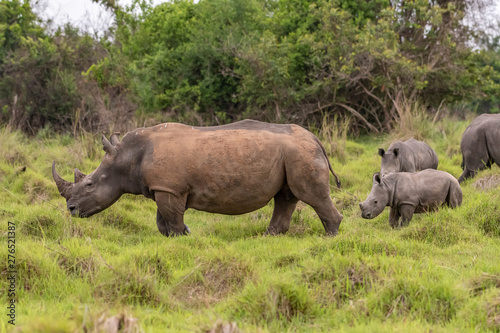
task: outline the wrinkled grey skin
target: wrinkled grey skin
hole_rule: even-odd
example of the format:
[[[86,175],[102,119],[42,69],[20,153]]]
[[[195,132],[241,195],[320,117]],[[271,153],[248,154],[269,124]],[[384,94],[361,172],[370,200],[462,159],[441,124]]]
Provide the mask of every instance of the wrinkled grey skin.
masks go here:
[[[373,174],[373,182],[372,189],[366,200],[359,204],[362,213],[362,217],[366,219],[372,219],[382,213],[386,206],[390,207],[389,223],[394,228],[408,225],[414,213],[421,213],[434,210],[444,204],[454,208],[458,206],[462,203],[462,192],[459,183],[453,176],[446,172],[431,169],[427,169],[422,171],[414,173],[392,173],[381,177],[380,173]]]
[[[160,233],[167,236],[189,234],[189,229],[183,222],[184,212],[189,208],[208,212],[233,215],[247,213],[261,208],[274,198],[274,210],[267,234],[285,233],[289,227],[292,214],[299,199],[311,205],[318,215],[328,235],[336,235],[342,218],[330,199],[329,172],[333,173],[340,188],[340,182],[332,169],[323,147],[318,139],[310,132],[297,125],[282,125],[246,120],[227,125],[210,127],[194,127],[176,123],[169,123],[135,130],[126,134],[120,142],[116,133],[108,140],[103,134],[102,141],[105,155],[99,167],[88,176],[75,169],[75,183],[65,181],[56,173],[54,161],[52,167],[53,177],[60,193],[67,200],[67,206],[72,215],[88,217],[109,207],[125,193],[140,194],[155,201],[158,207],[156,222]]]
[[[383,148],[379,148],[379,154],[382,158],[381,163],[381,174],[384,176],[389,173],[400,172],[415,172],[427,169],[437,169],[438,163],[438,157],[434,150],[424,142],[412,138],[404,142],[400,141],[393,142],[386,153]]]
[[[461,166],[464,171],[459,179],[460,184],[466,179],[475,177],[478,171],[491,167],[495,163],[500,166],[500,114],[483,114],[474,119],[464,132],[461,141],[461,149],[463,157]]]

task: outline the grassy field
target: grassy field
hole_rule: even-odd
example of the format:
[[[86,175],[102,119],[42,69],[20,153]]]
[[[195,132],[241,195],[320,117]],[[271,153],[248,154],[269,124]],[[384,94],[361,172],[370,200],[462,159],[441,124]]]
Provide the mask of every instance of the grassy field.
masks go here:
[[[68,136],[54,136],[45,131],[32,139],[6,129],[0,129],[0,264],[1,331],[30,332],[97,332],[117,323],[132,331],[155,332],[220,332],[233,321],[242,332],[308,332],[313,331],[388,332],[500,331],[500,190],[498,178],[500,169],[496,167],[463,184],[463,205],[457,209],[442,208],[436,213],[415,215],[409,226],[399,230],[390,229],[387,210],[374,220],[362,220],[358,205],[370,191],[372,174],[380,169],[377,147],[386,147],[396,138],[413,135],[428,142],[437,151],[440,161],[439,168],[458,177],[461,173],[460,138],[469,121],[432,121],[415,117],[400,126],[397,134],[349,139],[342,130],[326,126],[318,133],[327,148],[334,169],[341,179],[345,190],[332,189],[332,198],[344,217],[338,237],[326,237],[320,221],[310,207],[300,203],[294,214],[290,231],[285,236],[263,237],[272,214],[273,203],[258,211],[240,216],[225,216],[189,210],[184,218],[192,233],[187,237],[165,238],[156,230],[154,202],[138,196],[126,195],[109,209],[88,219],[71,218],[51,177],[51,162],[56,159],[59,173],[67,180],[72,180],[75,166],[87,174],[98,166],[103,155],[98,136],[85,135],[76,141]],[[16,260],[18,275],[16,286],[16,327],[8,324],[7,236],[8,221],[16,223]]]

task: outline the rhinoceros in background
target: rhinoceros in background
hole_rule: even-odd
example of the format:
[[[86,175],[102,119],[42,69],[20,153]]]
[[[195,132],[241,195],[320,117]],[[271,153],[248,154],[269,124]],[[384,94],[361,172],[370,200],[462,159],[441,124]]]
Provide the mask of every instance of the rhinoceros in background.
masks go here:
[[[433,210],[442,204],[446,204],[454,209],[462,203],[462,192],[459,183],[453,176],[446,172],[432,169],[428,169],[414,173],[409,173],[405,172],[388,174],[383,177],[378,173],[373,174],[373,182],[372,189],[366,200],[359,204],[363,218],[370,219],[374,218],[380,214],[384,210],[386,206],[390,206],[389,224],[394,228],[406,225],[410,222],[414,213],[420,213]]]
[[[500,114],[483,114],[474,119],[464,132],[462,138],[460,147],[463,157],[461,167],[464,170],[458,181],[462,183],[465,179],[475,177],[477,172],[486,168],[490,168],[493,162],[500,166]]]
[[[384,176],[389,173],[398,172],[415,172],[427,169],[437,169],[438,163],[438,157],[434,150],[424,142],[412,138],[404,142],[400,141],[393,142],[386,153],[383,148],[379,148],[379,154],[382,158],[381,163],[381,175]]]
[[[146,128],[140,128],[126,134],[120,143],[117,134],[112,134],[109,142],[103,134],[102,141],[105,154],[101,164],[92,174],[85,175],[75,168],[75,183],[65,181],[56,173],[54,160],[52,167],[53,177],[60,193],[67,200],[67,207],[74,216],[89,217],[109,207],[125,193],[140,194],[155,201],[158,207],[156,220],[159,231],[166,236],[190,233],[183,221],[184,212],[189,208],[209,212],[233,215],[246,213],[262,208],[274,197],[274,211],[266,234],[284,233],[288,230],[292,214],[299,199],[313,207],[321,220],[327,234],[336,236],[342,217],[330,199],[329,170],[333,173],[340,188],[340,181],[332,169],[321,142],[310,132],[297,125],[271,124],[250,120],[246,120],[228,125],[209,127],[194,127],[176,123],[168,123]]]

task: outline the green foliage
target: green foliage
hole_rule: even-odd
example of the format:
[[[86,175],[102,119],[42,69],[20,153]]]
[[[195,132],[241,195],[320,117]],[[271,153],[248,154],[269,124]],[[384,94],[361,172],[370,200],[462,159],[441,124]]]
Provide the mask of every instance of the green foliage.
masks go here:
[[[207,0],[196,3],[187,0],[151,6],[137,0],[133,6],[117,13],[118,24],[116,35],[119,45],[113,44],[108,57],[92,67],[89,73],[103,86],[111,79],[130,88],[143,118],[160,110],[169,118],[182,121],[220,123],[241,118],[251,117],[280,122],[286,121],[320,123],[323,114],[342,114],[351,116],[351,129],[372,131],[389,130],[402,116],[400,110],[404,105],[417,102],[432,111],[439,109],[443,101],[454,103],[496,94],[498,69],[488,63],[494,57],[474,50],[467,44],[474,32],[462,22],[467,9],[463,1],[430,2],[422,0],[392,4],[387,0],[369,1],[346,0],[326,1],[275,1]]]

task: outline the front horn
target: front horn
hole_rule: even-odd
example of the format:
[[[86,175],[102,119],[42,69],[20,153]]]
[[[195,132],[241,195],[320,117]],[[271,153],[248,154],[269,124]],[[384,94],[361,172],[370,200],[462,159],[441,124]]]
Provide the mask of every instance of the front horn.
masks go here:
[[[70,190],[73,185],[73,183],[66,181],[61,177],[60,177],[56,171],[55,166],[55,161],[53,161],[52,168],[52,175],[55,182],[59,191],[60,195],[67,199],[68,199],[68,194],[69,188]]]

